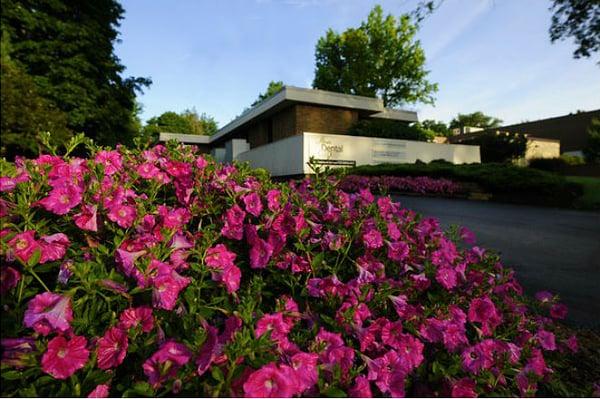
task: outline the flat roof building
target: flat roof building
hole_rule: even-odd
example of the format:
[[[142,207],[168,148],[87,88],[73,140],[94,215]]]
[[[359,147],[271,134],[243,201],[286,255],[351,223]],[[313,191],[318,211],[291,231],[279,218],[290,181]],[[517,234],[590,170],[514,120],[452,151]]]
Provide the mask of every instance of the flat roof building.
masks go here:
[[[160,141],[175,139],[185,143],[197,145],[202,151],[209,152],[219,161],[230,162],[237,159],[250,162],[252,166],[266,168],[274,175],[291,175],[311,173],[306,164],[311,156],[322,164],[347,166],[369,163],[398,162],[414,162],[417,158],[422,160],[445,159],[456,163],[479,162],[479,148],[474,146],[439,144],[402,140],[346,135],[351,127],[361,120],[377,118],[392,120],[407,124],[418,121],[416,112],[385,107],[382,99],[288,86],[284,86],[282,90],[244,112],[211,136],[202,136],[172,133],[160,133]]]

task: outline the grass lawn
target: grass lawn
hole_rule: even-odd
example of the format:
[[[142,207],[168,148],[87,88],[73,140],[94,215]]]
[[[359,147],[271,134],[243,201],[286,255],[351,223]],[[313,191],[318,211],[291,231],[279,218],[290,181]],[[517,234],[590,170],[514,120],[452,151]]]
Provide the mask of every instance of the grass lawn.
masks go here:
[[[568,181],[577,183],[583,186],[583,195],[575,200],[574,207],[578,208],[589,209],[600,209],[600,178],[592,177],[566,176]]]

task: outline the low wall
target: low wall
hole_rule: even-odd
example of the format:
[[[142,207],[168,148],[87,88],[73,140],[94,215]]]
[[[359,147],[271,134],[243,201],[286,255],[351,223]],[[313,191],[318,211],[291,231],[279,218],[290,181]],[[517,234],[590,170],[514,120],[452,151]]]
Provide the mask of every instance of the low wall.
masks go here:
[[[237,160],[250,162],[251,166],[264,168],[270,171],[273,176],[307,174],[312,172],[307,164],[312,156],[320,164],[332,166],[370,165],[384,163],[413,163],[419,160],[425,162],[441,159],[457,164],[466,163],[480,163],[480,157],[479,146],[456,144],[440,144],[415,141],[341,135],[331,135],[306,132],[302,135],[294,136],[252,149],[237,156]]]

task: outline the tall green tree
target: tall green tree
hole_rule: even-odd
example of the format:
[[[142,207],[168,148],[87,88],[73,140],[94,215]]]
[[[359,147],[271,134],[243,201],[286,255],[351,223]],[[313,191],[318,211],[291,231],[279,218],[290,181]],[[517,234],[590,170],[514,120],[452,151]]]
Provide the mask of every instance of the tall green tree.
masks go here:
[[[32,78],[10,58],[10,45],[7,34],[2,37],[0,64],[0,80],[1,84],[0,97],[0,130],[2,137],[0,149],[0,155],[12,159],[16,155],[35,156],[38,151],[38,134],[44,132],[50,132],[50,141],[55,145],[65,141],[70,137],[72,132],[67,128],[67,116],[39,94],[38,89]]]
[[[264,93],[260,93],[258,97],[250,106],[254,106],[265,100],[275,94],[276,94],[283,89],[284,85],[283,81],[270,81],[266,90]]]
[[[424,129],[432,131],[439,136],[451,136],[452,132],[447,125],[447,124],[442,121],[430,120],[424,120],[420,122],[420,123]]]
[[[160,132],[206,135],[211,135],[217,132],[218,128],[216,121],[211,117],[204,113],[199,116],[195,109],[190,110],[188,109],[180,113],[171,111],[165,112],[159,116],[154,117],[149,119],[143,129],[143,135],[157,137]]]
[[[68,126],[71,130],[84,133],[102,144],[130,143],[136,132],[133,116],[136,92],[151,83],[148,78],[122,77],[124,67],[114,52],[114,44],[117,40],[119,23],[123,16],[124,10],[116,0],[81,1],[77,0],[1,0],[2,10],[0,21],[3,35],[9,35],[12,45],[11,58],[33,79],[40,95],[66,114]]]
[[[382,98],[386,106],[417,102],[434,103],[433,95],[437,90],[437,84],[428,82],[427,77],[429,73],[425,68],[425,55],[419,41],[414,39],[418,27],[408,14],[401,15],[398,19],[391,15],[384,16],[381,6],[375,6],[366,20],[357,28],[351,28],[340,34],[330,29],[318,41],[315,54],[316,62],[315,77],[313,83],[314,88],[334,91],[343,93]]]
[[[549,30],[551,41],[564,40],[570,37],[573,38],[577,47],[573,54],[575,58],[585,57],[588,58],[594,53],[600,51],[600,0],[553,0],[550,10],[554,11],[551,22],[551,26]]]
[[[454,118],[452,120],[449,125],[451,129],[455,128],[459,128],[467,126],[473,127],[488,128],[495,128],[501,126],[502,120],[491,116],[485,115],[482,111],[478,111],[468,114],[459,114]]]

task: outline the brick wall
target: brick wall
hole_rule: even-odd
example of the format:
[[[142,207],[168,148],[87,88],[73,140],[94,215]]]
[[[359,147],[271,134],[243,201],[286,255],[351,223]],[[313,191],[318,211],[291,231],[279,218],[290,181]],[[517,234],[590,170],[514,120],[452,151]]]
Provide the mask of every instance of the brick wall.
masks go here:
[[[302,132],[298,132],[296,128],[297,123],[296,114],[296,110],[293,106],[285,109],[277,113],[272,116],[272,126],[273,142],[293,135],[299,134]]]
[[[345,109],[314,106],[301,104],[296,106],[296,128],[297,134],[304,132],[309,132],[331,134],[345,134],[351,126],[358,121],[358,111]]]

